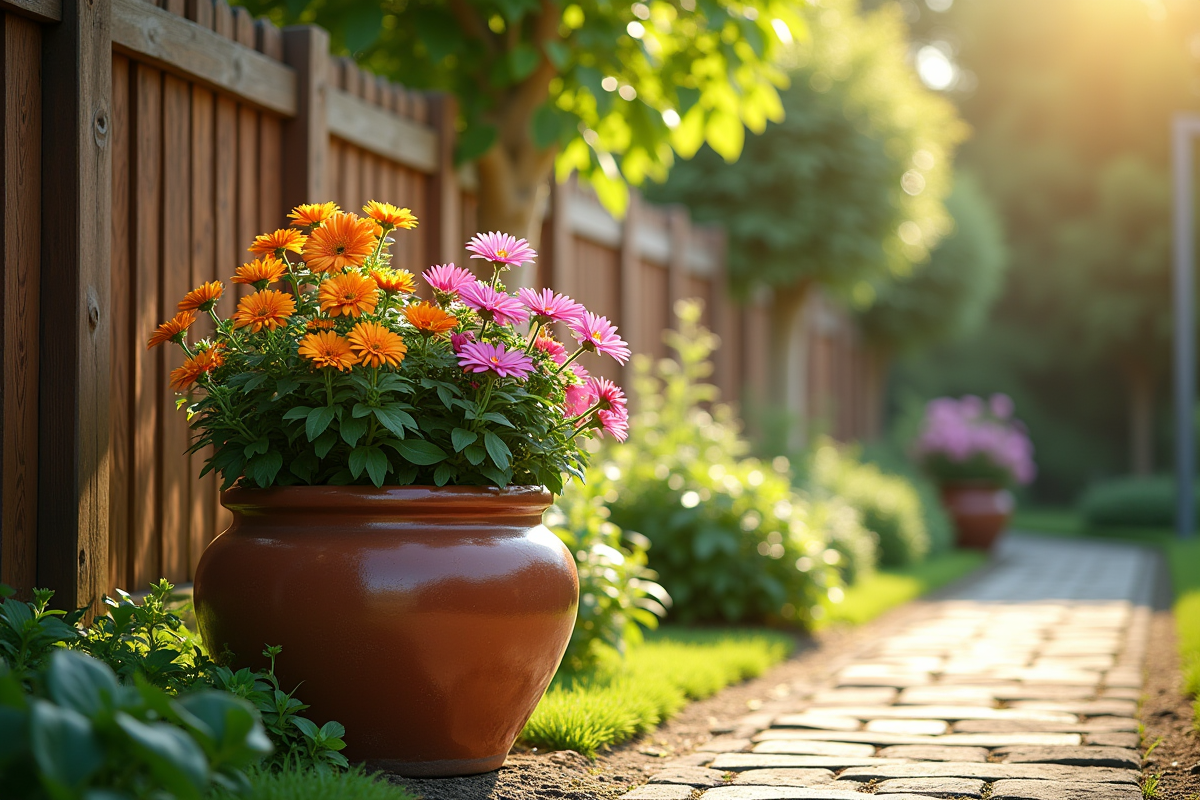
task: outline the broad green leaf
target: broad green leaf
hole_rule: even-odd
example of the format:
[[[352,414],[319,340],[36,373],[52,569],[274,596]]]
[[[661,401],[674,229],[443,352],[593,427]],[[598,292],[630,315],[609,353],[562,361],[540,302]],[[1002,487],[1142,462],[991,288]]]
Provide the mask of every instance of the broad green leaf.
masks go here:
[[[508,53],[509,72],[514,81],[521,81],[530,75],[537,67],[542,57],[538,50],[528,43],[522,43]]]
[[[489,150],[496,141],[498,133],[495,126],[481,122],[470,126],[458,137],[455,161],[460,164],[476,160]]]
[[[246,464],[246,474],[254,480],[259,486],[264,488],[271,485],[274,481],[283,464],[283,457],[281,453],[275,451],[262,455],[256,456]]]
[[[429,441],[420,439],[407,439],[396,443],[395,448],[404,458],[413,464],[422,465],[431,465],[442,461],[446,458],[446,454],[441,448]]]
[[[116,712],[115,722],[128,738],[135,752],[145,760],[152,774],[170,791],[182,800],[198,800],[209,779],[209,768],[203,749],[183,730],[165,722],[144,723],[124,712]]]
[[[475,442],[478,438],[478,433],[455,427],[451,433],[452,443],[456,452],[461,452],[469,445]]]
[[[306,406],[295,406],[284,413],[282,418],[285,420],[292,420],[305,418],[311,413],[312,409]]]
[[[356,445],[358,441],[367,431],[369,423],[365,418],[356,418],[352,417],[347,419],[343,419],[340,424],[340,433],[341,437],[346,443],[352,447]]]
[[[477,444],[473,444],[465,448],[464,455],[471,464],[477,466],[481,464],[485,461],[487,455],[483,446]]]
[[[484,436],[484,443],[487,451],[493,462],[499,470],[504,470],[508,469],[511,456],[511,452],[507,444],[496,435],[490,431],[485,431]]]
[[[314,409],[308,414],[306,424],[306,433],[307,437],[310,442],[314,440],[323,433],[332,421],[336,412],[333,407],[323,406]]]
[[[89,719],[73,709],[57,706],[46,700],[34,699],[30,714],[30,744],[38,768],[45,778],[57,786],[72,790],[80,786],[104,764],[104,750],[94,732]]]
[[[324,458],[330,450],[338,441],[338,437],[336,433],[332,431],[325,431],[314,443],[314,451],[319,458]]]

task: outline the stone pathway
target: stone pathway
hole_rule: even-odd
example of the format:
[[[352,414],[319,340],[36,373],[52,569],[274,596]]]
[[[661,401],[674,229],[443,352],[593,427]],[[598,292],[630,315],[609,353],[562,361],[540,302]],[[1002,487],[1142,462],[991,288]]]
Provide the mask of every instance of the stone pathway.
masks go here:
[[[887,637],[871,642],[819,686],[796,686],[788,699],[713,730],[719,734],[694,754],[668,762],[647,784],[624,795],[627,800],[860,800],[866,792],[891,800],[962,798],[994,800],[1140,800],[1141,755],[1136,712],[1158,563],[1150,551],[1126,545],[1008,536],[989,569],[951,597],[929,604],[929,612],[909,621]]]

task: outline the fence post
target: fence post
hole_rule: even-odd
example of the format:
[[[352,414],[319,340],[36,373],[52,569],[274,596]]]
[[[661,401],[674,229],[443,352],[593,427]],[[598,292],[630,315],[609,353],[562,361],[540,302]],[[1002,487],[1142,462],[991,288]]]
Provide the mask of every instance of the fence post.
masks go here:
[[[99,601],[108,579],[109,495],[109,421],[111,322],[111,191],[112,187],[111,128],[111,0],[63,0],[61,24],[47,27],[42,52],[43,97],[42,124],[42,239],[40,321],[38,562],[37,583],[57,590],[57,603],[71,608]]]
[[[283,128],[283,160],[285,167],[282,184],[284,209],[290,209],[302,203],[324,202],[331,187],[325,186],[326,166],[329,150],[328,122],[326,102],[329,77],[329,33],[317,26],[292,26],[283,29],[284,62],[296,70],[297,112],[295,117],[286,121]]]
[[[437,170],[430,178],[430,194],[429,199],[430,219],[426,221],[429,251],[437,263],[458,261],[463,245],[460,211],[461,201],[457,172],[454,160],[456,137],[457,103],[453,96],[442,93],[436,93],[428,96],[430,121],[437,134]]]

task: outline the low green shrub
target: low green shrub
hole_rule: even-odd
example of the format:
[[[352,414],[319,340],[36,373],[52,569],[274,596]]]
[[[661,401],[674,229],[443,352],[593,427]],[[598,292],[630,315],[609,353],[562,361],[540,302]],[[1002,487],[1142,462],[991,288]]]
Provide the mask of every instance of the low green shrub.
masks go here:
[[[601,469],[590,469],[586,485],[572,482],[545,516],[545,522],[574,554],[580,581],[580,598],[578,615],[563,662],[565,669],[577,671],[590,667],[609,648],[623,654],[627,647],[641,642],[643,628],[655,628],[672,600],[666,590],[656,582],[657,574],[646,565],[650,541],[641,534],[625,532],[608,520],[609,512],[604,500],[615,491],[611,481]]]
[[[891,567],[911,565],[923,561],[931,550],[931,541],[922,508],[922,499],[913,485],[901,476],[887,474],[875,464],[861,462],[850,453],[836,446],[829,440],[822,440],[813,450],[808,467],[808,477],[814,494],[840,497],[860,513],[863,526],[879,537],[879,561],[881,565]]]
[[[843,499],[837,496],[811,502],[812,525],[826,532],[829,546],[840,554],[839,569],[844,583],[850,585],[872,575],[878,566],[879,536],[864,526],[858,511]]]
[[[827,545],[826,533],[814,525],[810,505],[792,490],[786,458],[768,464],[746,456],[748,449],[730,408],[716,404],[716,388],[702,381],[711,373],[710,357],[717,343],[713,335],[699,326],[700,307],[695,303],[681,303],[677,308],[680,329],[666,337],[678,360],[664,359],[655,367],[645,358],[636,359],[630,440],[620,447],[606,449],[600,459],[614,486],[606,496],[612,523],[642,533],[652,542],[648,561],[675,602],[671,614],[679,621],[755,622],[778,619],[806,622],[823,612],[822,602],[841,581],[836,567],[842,555]]]
[[[369,774],[360,766],[346,772],[337,772],[303,769],[285,771],[254,769],[248,772],[248,786],[240,792],[216,791],[211,800],[413,800],[413,795],[401,787],[391,784],[380,774]]]
[[[1174,524],[1176,495],[1175,481],[1170,476],[1153,476],[1149,477],[1125,477],[1099,481],[1090,485],[1079,501],[1079,510],[1087,527],[1097,528],[1116,527],[1169,527]]]

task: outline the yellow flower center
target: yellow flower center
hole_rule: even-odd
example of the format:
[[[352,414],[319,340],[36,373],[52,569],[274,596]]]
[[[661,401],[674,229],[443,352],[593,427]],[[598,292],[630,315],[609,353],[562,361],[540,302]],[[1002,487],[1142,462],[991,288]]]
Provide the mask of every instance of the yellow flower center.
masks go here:
[[[499,364],[499,360],[497,356],[493,355],[490,359],[491,363],[495,364]]]
[[[598,342],[602,339],[601,335],[599,331],[595,331],[592,335],[593,339]]]
[[[501,259],[506,258],[508,255],[508,251],[503,249],[498,251],[498,255]]]

